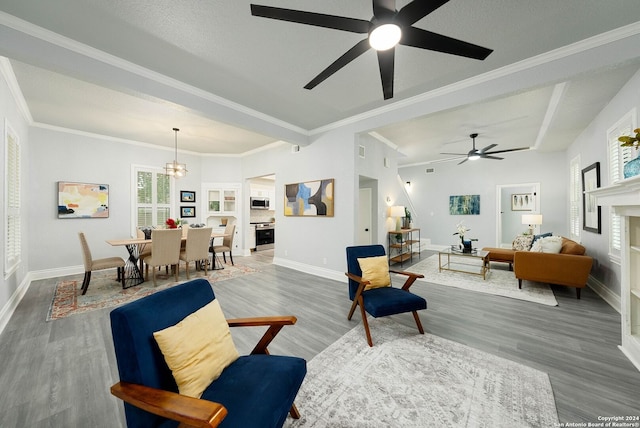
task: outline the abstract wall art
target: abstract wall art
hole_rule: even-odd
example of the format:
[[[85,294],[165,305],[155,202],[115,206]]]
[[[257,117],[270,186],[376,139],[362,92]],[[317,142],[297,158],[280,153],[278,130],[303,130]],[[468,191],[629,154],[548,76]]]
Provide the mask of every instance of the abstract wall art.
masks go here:
[[[458,195],[456,196],[450,196],[449,203],[449,209],[451,215],[480,215],[480,195]]]
[[[334,216],[334,179],[325,179],[323,180],[312,181],[297,183],[285,184],[284,216],[323,216],[330,217]]]
[[[520,193],[516,194],[511,194],[511,207],[512,211],[532,211],[535,206],[535,202],[534,193]]]
[[[59,181],[58,184],[58,218],[64,219],[71,218],[109,218],[109,186],[105,184],[97,184]]]

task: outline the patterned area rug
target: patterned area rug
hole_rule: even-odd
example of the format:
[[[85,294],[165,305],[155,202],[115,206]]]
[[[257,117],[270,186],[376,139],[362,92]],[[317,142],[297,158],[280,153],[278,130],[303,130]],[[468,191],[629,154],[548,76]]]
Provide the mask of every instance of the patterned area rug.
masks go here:
[[[86,294],[82,296],[80,290],[83,279],[82,275],[72,280],[62,280],[57,284],[47,316],[46,321],[58,319],[77,314],[85,313],[93,310],[118,306],[138,299],[186,281],[183,267],[180,273],[180,281],[175,282],[175,278],[172,274],[156,273],[157,288],[151,279],[139,285],[122,290],[122,284],[115,280],[115,270],[94,272]],[[221,270],[208,271],[207,279],[212,283],[222,281],[240,276],[258,272],[256,269],[236,263],[235,266],[227,265]],[[192,263],[190,274],[192,279],[204,277],[204,272],[200,271],[194,272]]]
[[[439,272],[438,263],[438,255],[434,255],[410,267],[408,271],[424,274],[425,278],[418,280],[432,283],[466,289],[478,292],[496,295],[553,306],[557,306],[558,304],[553,292],[547,284],[529,281],[523,281],[522,289],[518,289],[518,282],[513,272],[508,270],[492,269],[487,273],[487,279],[483,280],[481,276],[449,271]],[[464,270],[474,270],[479,272],[481,261],[473,259],[452,258],[452,267]],[[453,260],[460,260],[475,266],[455,264]]]
[[[546,427],[559,426],[557,412],[550,382],[546,373],[429,334],[419,335],[416,330],[384,318],[378,318],[369,322],[375,347],[368,347],[361,323],[309,362],[307,375],[295,402],[302,416],[298,421],[288,417],[284,427],[343,427],[347,428],[404,427],[492,427]]]

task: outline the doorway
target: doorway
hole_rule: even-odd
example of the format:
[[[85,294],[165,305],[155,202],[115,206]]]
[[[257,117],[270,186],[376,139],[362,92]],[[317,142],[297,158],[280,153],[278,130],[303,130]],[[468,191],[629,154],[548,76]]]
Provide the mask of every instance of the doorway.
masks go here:
[[[522,223],[522,214],[540,213],[540,183],[521,183],[519,184],[511,184],[497,185],[496,197],[497,205],[496,243],[499,247],[506,248],[511,248],[513,239],[518,235],[523,233],[528,227]]]
[[[377,180],[362,176],[359,176],[359,192],[356,231],[356,245],[369,245],[377,241],[377,235],[376,231],[377,225],[374,208],[377,197]]]

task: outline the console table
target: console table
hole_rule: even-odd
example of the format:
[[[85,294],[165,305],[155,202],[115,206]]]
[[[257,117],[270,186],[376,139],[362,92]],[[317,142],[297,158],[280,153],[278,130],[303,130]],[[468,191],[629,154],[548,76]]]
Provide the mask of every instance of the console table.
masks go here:
[[[412,261],[414,253],[417,253],[420,258],[420,228],[413,228],[409,229],[402,229],[398,231],[388,231],[388,256],[389,266],[392,262],[399,263],[401,267],[406,260]],[[417,251],[414,249],[417,245]]]

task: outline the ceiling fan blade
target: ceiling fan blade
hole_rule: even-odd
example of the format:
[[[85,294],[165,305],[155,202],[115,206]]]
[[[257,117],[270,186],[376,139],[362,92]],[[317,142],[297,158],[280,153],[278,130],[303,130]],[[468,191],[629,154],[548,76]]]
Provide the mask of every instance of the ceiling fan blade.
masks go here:
[[[466,162],[468,160],[468,156],[467,158],[465,158],[460,162],[457,164],[459,165]]]
[[[373,14],[377,19],[381,19],[392,16],[396,13],[395,4],[395,0],[373,0]]]
[[[442,0],[424,1],[416,0],[403,7],[398,13],[397,19],[405,26],[410,26],[449,1],[450,0]]]
[[[531,148],[527,147],[524,147],[520,148],[508,149],[490,152],[486,152],[485,154],[494,154],[510,152],[517,151],[528,150]]]
[[[487,155],[481,155],[481,158],[486,159],[488,159],[501,160],[505,158],[493,156]]]
[[[482,153],[485,153],[486,152],[492,148],[498,145],[496,144],[492,144],[488,146],[487,146],[479,151]]]
[[[395,48],[392,48],[385,51],[377,51],[381,80],[384,98],[385,100],[393,98],[394,84],[394,68]]]
[[[365,52],[370,49],[368,38],[366,38],[354,45],[354,46],[330,65],[305,86],[303,87],[306,89],[312,89],[319,84],[346,65]]]
[[[357,33],[368,33],[370,25],[370,21],[346,17],[310,12],[275,7],[252,4],[250,5],[252,15],[260,17],[286,21],[322,27]]]
[[[467,156],[467,153],[451,153],[443,152],[445,153],[441,153],[439,154],[448,155],[454,155],[463,156]]]
[[[466,42],[435,33],[425,30],[413,27],[403,27],[400,44],[430,50],[471,58],[480,60],[484,60],[493,50]]]

